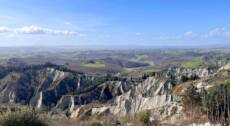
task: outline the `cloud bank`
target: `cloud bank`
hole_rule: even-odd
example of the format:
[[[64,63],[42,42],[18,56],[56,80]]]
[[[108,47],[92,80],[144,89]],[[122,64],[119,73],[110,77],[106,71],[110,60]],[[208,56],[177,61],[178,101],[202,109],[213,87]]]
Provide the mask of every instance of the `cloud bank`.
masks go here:
[[[227,31],[226,28],[216,28],[212,30],[211,30],[207,33],[202,36],[206,38],[215,37],[221,37],[230,38],[230,31]]]
[[[49,28],[41,27],[33,25],[29,26],[26,26],[18,28],[1,27],[0,28],[0,33],[9,33],[24,34],[35,34],[40,35],[44,34],[59,35],[81,35],[80,33],[72,31],[64,30],[53,29]]]
[[[212,29],[206,32],[200,33],[202,32],[195,32],[189,31],[182,33],[184,34],[172,35],[167,35],[154,38],[155,39],[160,40],[164,40],[179,39],[209,39],[216,38],[229,39],[230,37],[230,31],[229,31],[225,28],[214,28],[216,29]]]

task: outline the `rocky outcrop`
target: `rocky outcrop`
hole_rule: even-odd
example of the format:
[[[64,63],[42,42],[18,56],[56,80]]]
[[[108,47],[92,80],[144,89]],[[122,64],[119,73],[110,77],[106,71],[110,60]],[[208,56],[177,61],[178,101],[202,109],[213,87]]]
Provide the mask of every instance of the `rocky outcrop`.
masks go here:
[[[63,110],[68,109],[73,110],[75,106],[93,103],[104,103],[111,99],[124,93],[130,89],[135,83],[131,81],[121,80],[120,81],[118,77],[114,80],[105,76],[91,76],[64,69],[65,68],[54,66],[32,66],[30,67],[17,69],[13,68],[6,68],[11,70],[6,72],[5,73],[0,80],[0,104],[6,104],[10,103],[29,104],[38,108],[57,108]]]
[[[214,69],[201,68],[197,69],[188,69],[173,67],[164,71],[148,77],[142,81],[130,87],[130,89],[112,99],[112,101],[108,104],[101,107],[95,108],[98,110],[104,110],[104,108],[109,109],[110,113],[117,115],[121,117],[127,114],[132,114],[137,113],[141,111],[147,111],[145,110],[152,111],[155,115],[155,116],[159,118],[163,121],[166,119],[169,121],[174,122],[185,117],[182,112],[183,107],[180,102],[180,97],[174,93],[174,88],[178,85],[185,82],[202,81],[201,78],[207,78],[214,75],[213,74],[217,71]],[[75,118],[77,113],[81,107],[77,107],[78,109],[71,114],[71,118]],[[91,109],[95,109],[92,106]],[[91,114],[95,114],[92,112],[91,110]],[[102,111],[98,111],[99,114]],[[115,84],[118,85],[120,84]]]
[[[14,70],[13,69],[9,72],[5,72],[5,75],[1,75],[0,84],[0,104],[28,104],[41,109],[68,111],[71,118],[76,118],[84,113],[92,115],[108,112],[114,115],[123,116],[127,114],[133,114],[141,111],[148,110],[154,113],[163,120],[170,117],[174,121],[178,119],[178,115],[181,115],[182,107],[180,103],[180,97],[174,93],[174,88],[187,82],[194,82],[194,85],[199,89],[210,86],[205,80],[215,75],[219,69],[207,68],[189,69],[177,67],[171,67],[165,70],[135,80],[131,79],[115,77],[88,75],[69,70],[55,66],[38,66],[34,67],[30,67]]]
[[[168,81],[162,81],[157,79],[153,77],[150,77],[147,79],[142,83],[135,87],[129,91],[120,96],[117,96],[111,108],[111,112],[115,114],[119,114],[124,115],[128,113],[135,113],[144,110],[152,109],[161,107],[172,104],[174,100],[172,95],[166,92],[169,91],[173,87],[171,83]]]

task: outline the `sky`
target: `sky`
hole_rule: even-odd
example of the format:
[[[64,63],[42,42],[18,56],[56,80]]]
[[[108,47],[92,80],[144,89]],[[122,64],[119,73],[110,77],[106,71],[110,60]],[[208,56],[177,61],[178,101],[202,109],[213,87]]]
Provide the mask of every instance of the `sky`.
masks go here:
[[[0,46],[101,46],[99,45],[108,46],[195,46],[218,45],[230,45],[230,0],[0,0]]]

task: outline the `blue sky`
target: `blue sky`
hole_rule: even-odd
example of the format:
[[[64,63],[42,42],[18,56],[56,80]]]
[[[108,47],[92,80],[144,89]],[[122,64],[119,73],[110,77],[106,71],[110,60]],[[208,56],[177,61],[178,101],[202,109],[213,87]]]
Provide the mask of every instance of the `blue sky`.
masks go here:
[[[230,0],[0,0],[0,46],[57,46],[100,45],[125,45],[160,46],[173,46],[208,45],[223,45],[230,44]]]

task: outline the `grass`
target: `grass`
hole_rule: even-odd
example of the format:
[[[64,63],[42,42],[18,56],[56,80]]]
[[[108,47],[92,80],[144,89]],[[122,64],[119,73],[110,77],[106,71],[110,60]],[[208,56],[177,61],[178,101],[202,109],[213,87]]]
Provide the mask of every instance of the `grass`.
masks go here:
[[[147,68],[140,72],[143,73],[147,73],[158,72],[162,70],[158,68],[150,67],[152,68]]]
[[[94,63],[89,63],[83,64],[80,66],[91,68],[102,68],[106,67],[106,65],[102,63],[98,62]]]
[[[121,121],[124,126],[150,126],[152,122],[153,124],[155,121],[153,122],[150,121],[151,113],[148,111],[143,111],[141,112],[135,113],[134,115],[128,114],[121,118]]]
[[[193,68],[193,69],[197,68],[204,63],[203,62],[201,59],[194,59],[196,60],[186,61],[182,62],[181,65],[182,67],[187,68]]]

